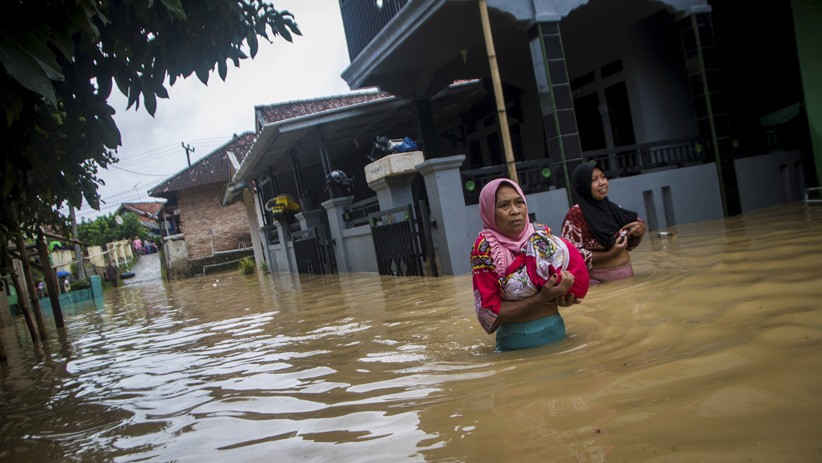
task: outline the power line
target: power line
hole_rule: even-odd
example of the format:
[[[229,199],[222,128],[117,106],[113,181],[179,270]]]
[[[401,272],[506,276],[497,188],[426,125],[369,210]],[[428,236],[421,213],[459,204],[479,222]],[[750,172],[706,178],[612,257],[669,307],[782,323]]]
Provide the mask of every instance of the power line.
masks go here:
[[[132,171],[118,166],[116,165],[111,165],[111,167],[130,173],[138,175],[146,176],[159,177],[167,177],[174,174],[150,174]]]
[[[140,163],[152,159],[158,159],[167,156],[176,152],[180,148],[176,145],[168,145],[141,152],[130,154],[125,159],[121,159],[117,164],[128,165],[136,163]],[[211,146],[216,147],[224,144],[232,138],[228,136],[216,137],[196,139],[191,141],[191,144],[195,145],[204,149]]]

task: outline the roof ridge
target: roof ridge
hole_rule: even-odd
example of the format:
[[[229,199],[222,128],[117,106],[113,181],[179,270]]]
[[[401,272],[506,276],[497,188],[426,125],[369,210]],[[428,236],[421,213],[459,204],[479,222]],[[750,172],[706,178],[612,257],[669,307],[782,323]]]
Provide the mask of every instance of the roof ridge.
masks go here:
[[[251,141],[252,145],[257,134],[249,129],[239,134],[233,134],[229,140],[194,162],[190,165],[184,167],[177,172],[171,175],[150,189],[149,195],[165,185],[169,185],[175,180],[187,172],[195,172],[196,169],[207,163],[215,156],[222,154],[226,154],[229,150],[229,146],[241,138],[246,137],[251,137],[250,143]]]
[[[254,106],[255,109],[262,108],[268,108],[285,105],[291,105],[317,102],[335,99],[348,98],[373,95],[375,96],[382,95],[388,97],[392,96],[390,93],[374,88],[363,91],[353,92],[340,94],[323,96],[311,98],[292,100],[266,104],[259,104]]]

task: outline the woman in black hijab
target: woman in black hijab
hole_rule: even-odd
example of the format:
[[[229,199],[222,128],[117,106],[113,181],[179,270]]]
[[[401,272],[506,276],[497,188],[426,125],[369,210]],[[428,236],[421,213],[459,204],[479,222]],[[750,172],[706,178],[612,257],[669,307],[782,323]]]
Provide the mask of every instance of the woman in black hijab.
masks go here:
[[[608,199],[608,181],[602,169],[594,163],[583,163],[574,170],[572,177],[573,194],[577,202],[568,212],[562,225],[562,235],[575,244],[585,259],[588,266],[592,285],[603,281],[627,278],[633,275],[629,252],[639,244],[646,230],[646,224],[635,212],[622,208]]]

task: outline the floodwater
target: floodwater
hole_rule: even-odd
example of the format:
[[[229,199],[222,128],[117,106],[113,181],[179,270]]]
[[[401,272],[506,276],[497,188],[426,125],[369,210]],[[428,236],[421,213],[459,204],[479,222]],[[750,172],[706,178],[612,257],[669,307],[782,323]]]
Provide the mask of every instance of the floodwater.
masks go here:
[[[633,255],[636,277],[593,287],[583,304],[564,310],[569,337],[557,344],[524,351],[493,353],[494,339],[481,330],[473,315],[470,277],[394,278],[365,274],[322,276],[242,276],[237,270],[168,284],[148,280],[107,292],[103,310],[91,308],[66,314],[66,332],[51,337],[43,346],[33,348],[22,323],[3,332],[2,341],[10,358],[0,369],[0,461],[29,462],[80,461],[246,462],[251,461],[363,462],[412,461],[465,462],[507,461],[526,462],[822,462],[822,207],[795,203],[726,219],[679,226],[666,238],[651,232]]]

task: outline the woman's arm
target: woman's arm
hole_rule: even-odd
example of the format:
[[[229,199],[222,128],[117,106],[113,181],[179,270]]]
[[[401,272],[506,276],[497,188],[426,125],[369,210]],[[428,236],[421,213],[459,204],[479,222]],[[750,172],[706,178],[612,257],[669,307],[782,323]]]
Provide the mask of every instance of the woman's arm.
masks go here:
[[[620,237],[615,240],[613,245],[607,250],[598,251],[594,250],[590,250],[591,254],[592,263],[596,264],[597,263],[608,261],[614,258],[624,251],[628,246],[628,237]]]
[[[569,272],[563,270],[561,282],[557,284],[557,276],[553,275],[536,295],[516,301],[502,301],[499,313],[494,323],[495,327],[507,323],[527,321],[541,318],[558,313],[558,306],[567,306],[580,301],[575,301],[573,297],[564,297],[571,287],[574,281],[574,276]]]
[[[588,269],[592,268],[593,262],[592,250],[587,247],[585,242],[586,238],[590,233],[588,229],[580,208],[578,205],[574,205],[567,213],[561,228],[562,236],[573,244],[581,254]]]

